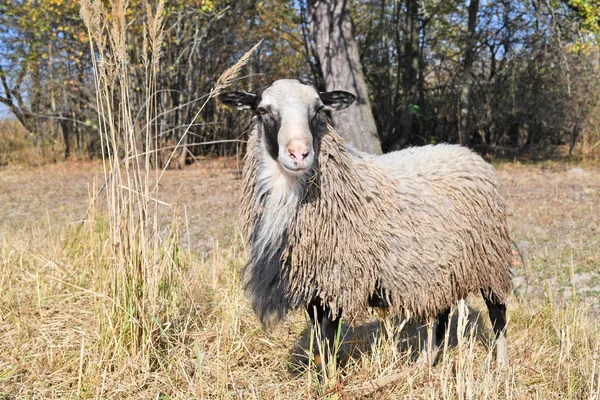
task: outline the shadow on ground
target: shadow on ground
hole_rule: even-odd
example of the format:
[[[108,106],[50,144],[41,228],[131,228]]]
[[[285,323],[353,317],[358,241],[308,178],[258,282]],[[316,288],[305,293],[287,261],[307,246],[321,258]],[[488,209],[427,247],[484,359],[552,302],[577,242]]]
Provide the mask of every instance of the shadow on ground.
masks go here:
[[[387,332],[391,332],[398,351],[406,357],[409,357],[411,362],[415,362],[424,346],[427,339],[427,326],[424,322],[414,319],[387,318],[387,322],[383,319],[368,322],[354,326],[346,323],[342,323],[341,337],[342,339],[338,354],[339,366],[343,368],[351,359],[357,360],[364,355],[370,357],[378,344],[388,340],[389,336]],[[310,339],[312,328],[308,324],[292,347],[289,356],[289,372],[296,375],[306,372],[309,365]],[[488,322],[488,313],[468,307],[468,319],[464,332],[467,337],[472,331],[479,343],[489,352],[493,333]],[[455,309],[450,320],[450,330],[448,334],[448,349],[450,350],[458,345],[457,329],[458,325],[458,313]],[[443,355],[444,344],[441,344],[437,360],[439,361]]]

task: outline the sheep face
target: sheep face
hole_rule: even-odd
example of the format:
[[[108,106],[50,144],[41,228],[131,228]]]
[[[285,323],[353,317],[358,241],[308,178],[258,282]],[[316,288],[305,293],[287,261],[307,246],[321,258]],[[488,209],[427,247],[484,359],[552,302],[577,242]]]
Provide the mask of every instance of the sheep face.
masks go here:
[[[315,158],[315,134],[321,125],[325,123],[323,112],[327,110],[332,111],[346,108],[354,102],[356,96],[344,91],[319,92],[312,86],[306,85],[297,80],[278,80],[268,87],[256,93],[240,92],[225,93],[219,96],[220,100],[225,104],[240,109],[251,109],[255,111],[254,121],[260,134],[260,139],[268,155],[279,164],[284,173],[294,176],[300,176],[310,172]]]

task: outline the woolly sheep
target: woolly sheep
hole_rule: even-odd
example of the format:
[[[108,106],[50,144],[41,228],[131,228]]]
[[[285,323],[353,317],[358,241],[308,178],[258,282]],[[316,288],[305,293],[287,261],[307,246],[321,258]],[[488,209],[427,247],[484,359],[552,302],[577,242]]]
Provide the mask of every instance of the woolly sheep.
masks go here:
[[[321,340],[331,347],[341,317],[353,319],[370,306],[387,308],[391,315],[412,315],[429,322],[431,347],[427,359],[433,362],[447,326],[450,306],[471,293],[480,291],[485,300],[496,337],[497,360],[500,364],[508,362],[505,336],[506,312],[505,302],[512,288],[510,267],[511,249],[505,214],[505,206],[494,169],[480,157],[464,147],[447,145],[417,147],[378,156],[368,155],[346,146],[343,140],[327,122],[324,110],[334,111],[345,108],[354,102],[355,96],[344,91],[319,92],[297,80],[279,80],[257,93],[233,92],[222,94],[219,99],[228,106],[255,110],[253,129],[248,142],[243,177],[242,215],[251,250],[244,272],[245,287],[255,312],[265,327],[278,322],[291,310],[306,307],[313,322],[320,325]],[[315,349],[315,360],[321,368],[321,358]],[[437,319],[437,329],[431,329]]]

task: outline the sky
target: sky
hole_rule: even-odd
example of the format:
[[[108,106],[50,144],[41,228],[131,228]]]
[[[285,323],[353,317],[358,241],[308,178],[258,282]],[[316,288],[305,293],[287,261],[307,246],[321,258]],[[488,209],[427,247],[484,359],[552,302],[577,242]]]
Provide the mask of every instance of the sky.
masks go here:
[[[4,119],[12,116],[12,114],[9,110],[7,106],[1,103],[0,104],[0,119]]]

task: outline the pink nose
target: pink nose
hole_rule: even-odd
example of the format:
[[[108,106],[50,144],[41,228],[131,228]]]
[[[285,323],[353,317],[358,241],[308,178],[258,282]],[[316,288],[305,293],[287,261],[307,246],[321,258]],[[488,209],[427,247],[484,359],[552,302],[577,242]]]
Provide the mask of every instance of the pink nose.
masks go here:
[[[297,150],[291,147],[289,149],[288,147],[289,156],[298,167],[301,167],[304,162],[305,159],[309,156],[310,152],[311,151],[305,150]]]

